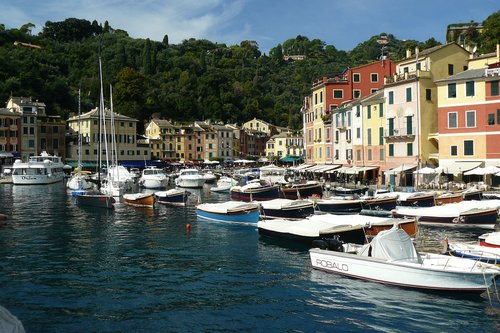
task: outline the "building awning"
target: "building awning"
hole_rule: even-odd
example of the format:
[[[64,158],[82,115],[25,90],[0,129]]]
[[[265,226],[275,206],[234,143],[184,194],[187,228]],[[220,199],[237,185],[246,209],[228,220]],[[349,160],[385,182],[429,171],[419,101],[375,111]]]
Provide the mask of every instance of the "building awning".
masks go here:
[[[295,162],[303,159],[302,157],[298,157],[286,156],[288,157],[284,157],[279,160],[282,162]]]
[[[458,161],[446,166],[439,167],[444,173],[448,174],[452,174],[456,176],[460,174],[478,167],[482,165],[483,162],[479,161]]]
[[[15,156],[11,153],[9,152],[0,152],[0,157],[5,158],[11,158]]]
[[[346,167],[348,166],[344,166],[340,167],[340,168],[328,171],[327,173],[335,173],[333,172],[342,173],[347,173],[347,171],[352,169],[353,167],[350,166]]]
[[[328,172],[326,171],[337,169],[341,167],[341,165],[336,165],[331,164],[327,165],[322,165],[322,167],[314,171],[314,172],[319,173]]]
[[[309,168],[313,166],[313,164],[302,164],[300,165],[299,165],[295,167],[290,168],[291,170],[300,171],[304,170],[305,169]]]
[[[379,168],[378,166],[354,166],[346,170],[345,171],[346,174],[355,174]]]
[[[406,172],[411,170],[416,169],[417,165],[408,163],[409,164],[403,164],[397,167],[391,169],[385,172],[386,175],[397,175],[401,173]]]

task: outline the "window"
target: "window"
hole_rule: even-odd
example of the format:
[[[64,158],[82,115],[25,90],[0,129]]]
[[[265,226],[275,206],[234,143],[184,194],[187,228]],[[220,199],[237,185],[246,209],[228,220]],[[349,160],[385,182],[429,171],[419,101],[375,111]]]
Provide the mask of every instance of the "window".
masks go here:
[[[466,89],[466,95],[467,97],[471,97],[474,96],[475,92],[474,81],[468,81],[465,83]]]
[[[457,122],[457,116],[458,118],[457,112],[449,112],[448,115],[448,128],[456,128],[458,127]]]
[[[432,99],[432,90],[430,89],[426,89],[426,99],[427,101],[431,101]]]
[[[324,102],[323,101],[323,93],[321,90],[320,95],[320,103]]]
[[[406,119],[407,135],[409,135],[413,134],[412,122],[413,116],[407,116]]]
[[[495,123],[495,114],[488,114],[488,125],[494,125]]]
[[[57,139],[53,139],[53,149],[58,149],[59,147],[59,140]]]
[[[394,118],[389,118],[388,121],[388,133],[389,131],[388,135],[390,136],[393,136],[394,134]]]
[[[361,81],[360,74],[358,73],[354,73],[353,76],[353,82],[358,83]]]
[[[371,105],[368,105],[367,108],[367,118],[370,119],[371,119]]]
[[[337,107],[338,106],[334,104],[330,104],[330,111],[332,111],[336,109]]]
[[[466,156],[470,156],[474,155],[474,151],[473,140],[464,140],[464,155]]]
[[[456,145],[452,145],[451,147],[450,145],[450,155],[453,156],[457,156],[458,154],[457,147]]]
[[[333,98],[338,99],[342,99],[343,97],[343,90],[333,90]]]
[[[371,161],[372,159],[372,149],[368,149],[367,151],[368,155],[368,160]]]
[[[372,73],[371,76],[371,82],[378,82],[378,74],[376,73]]]
[[[368,128],[367,131],[367,144],[370,145],[372,144],[371,135],[371,128]]]
[[[379,127],[379,145],[383,145],[384,143],[384,129],[383,127]]]
[[[497,109],[497,124],[500,124],[500,109]]]
[[[379,151],[379,159],[380,161],[384,161],[385,157],[384,150],[382,147]]]
[[[315,95],[315,104],[319,103],[318,102],[318,97],[316,93]],[[251,126],[252,128],[252,123]]]
[[[356,138],[360,139],[358,138],[360,138],[361,129],[360,128],[356,128]]]
[[[392,104],[394,104],[394,93],[393,91],[389,91],[388,96],[389,101],[387,102],[391,105]]]
[[[498,96],[499,94],[499,83],[500,81],[492,81],[491,84],[491,96]]]
[[[476,112],[474,111],[466,111],[466,127],[475,127],[476,125],[475,118]]]
[[[395,156],[394,155],[394,144],[389,144],[389,148],[388,146],[389,150],[388,155],[391,157]]]
[[[379,106],[379,117],[383,117],[384,115],[384,107],[383,109],[384,104],[382,103],[380,103]]]
[[[356,89],[354,90],[353,91],[353,98],[359,98],[361,95],[361,90]]]
[[[448,75],[453,75],[454,73],[454,65],[452,64],[448,64]]]
[[[412,91],[411,87],[407,87],[409,88],[406,88],[406,102],[411,102],[412,100]]]
[[[413,143],[407,143],[407,156],[412,156],[413,154]]]
[[[361,159],[361,150],[357,150],[356,153],[356,157],[357,161],[360,161]]]
[[[456,98],[456,83],[451,83],[449,84],[448,85],[448,98]]]

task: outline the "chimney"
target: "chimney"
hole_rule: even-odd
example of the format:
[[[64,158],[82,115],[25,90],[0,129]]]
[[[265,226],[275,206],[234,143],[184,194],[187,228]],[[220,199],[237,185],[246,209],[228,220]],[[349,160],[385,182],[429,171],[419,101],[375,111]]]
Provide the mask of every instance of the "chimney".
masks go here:
[[[411,51],[412,50],[408,49],[406,51],[406,58],[410,58],[411,56]]]
[[[419,46],[415,47],[415,55],[418,56],[419,52],[419,48],[418,47]]]

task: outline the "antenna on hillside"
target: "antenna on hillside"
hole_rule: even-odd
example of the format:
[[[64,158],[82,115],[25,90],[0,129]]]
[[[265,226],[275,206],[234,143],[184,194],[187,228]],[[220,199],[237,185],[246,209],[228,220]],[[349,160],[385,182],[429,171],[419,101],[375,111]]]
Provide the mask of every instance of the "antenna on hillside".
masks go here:
[[[383,61],[385,57],[384,54],[384,50],[386,46],[389,42],[387,35],[383,34],[385,35],[380,35],[378,39],[376,41],[380,46],[381,44],[381,54],[380,59],[383,65]]]

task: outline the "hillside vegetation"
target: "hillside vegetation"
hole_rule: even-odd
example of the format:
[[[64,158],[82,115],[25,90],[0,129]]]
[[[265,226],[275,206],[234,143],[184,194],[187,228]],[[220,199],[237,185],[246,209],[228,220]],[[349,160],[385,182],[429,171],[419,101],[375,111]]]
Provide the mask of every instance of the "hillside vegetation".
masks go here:
[[[287,40],[270,50],[268,55],[262,54],[255,41],[243,41],[238,45],[226,45],[204,40],[190,39],[178,44],[169,44],[167,34],[161,42],[130,38],[125,30],[114,29],[106,22],[102,24],[74,18],[69,18],[62,22],[47,22],[40,33],[34,37],[30,32],[35,27],[29,23],[18,29],[7,29],[0,23],[0,100],[7,101],[10,96],[28,96],[46,103],[48,114],[59,115],[66,118],[77,110],[78,89],[82,90],[82,110],[87,111],[96,106],[99,98],[98,53],[102,57],[105,94],[109,99],[109,85],[113,85],[113,104],[116,112],[141,120],[141,125],[155,114],[177,121],[186,121],[207,119],[220,120],[226,123],[241,123],[255,117],[268,121],[277,125],[301,128],[300,108],[304,97],[310,93],[311,82],[325,76],[332,76],[342,73],[345,69],[379,59],[381,55],[381,45],[376,42],[384,34],[390,42],[384,49],[384,54],[395,60],[403,58],[406,49],[418,46],[421,50],[439,44],[433,37],[424,42],[399,40],[391,34],[381,33],[358,45],[351,51],[342,51],[317,39],[310,40],[303,35]],[[490,39],[483,42],[491,48],[499,34],[491,33],[498,30],[498,12],[488,18],[492,28],[483,35]],[[283,61],[283,55],[304,55],[306,59],[299,61]],[[29,44],[40,46],[30,48]]]

